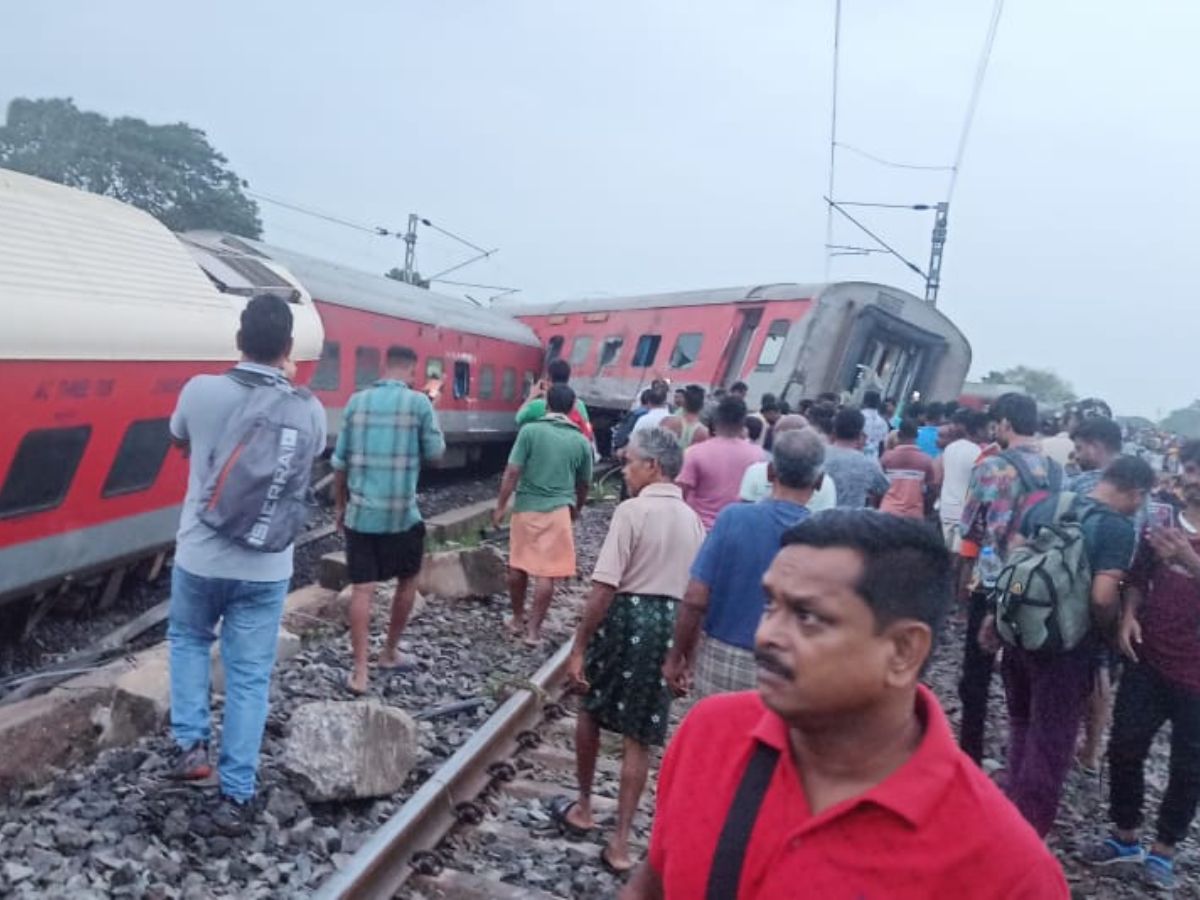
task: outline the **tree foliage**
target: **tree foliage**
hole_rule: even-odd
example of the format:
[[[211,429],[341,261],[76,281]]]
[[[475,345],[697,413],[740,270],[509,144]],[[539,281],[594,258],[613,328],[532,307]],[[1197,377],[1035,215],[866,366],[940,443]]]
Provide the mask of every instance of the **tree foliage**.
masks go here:
[[[1174,432],[1186,438],[1200,438],[1200,400],[1195,400],[1190,406],[1176,410],[1166,417],[1160,424],[1166,430]]]
[[[1049,404],[1069,402],[1077,398],[1071,384],[1052,371],[1024,366],[1017,366],[1002,371],[992,370],[981,380],[985,383],[994,384],[1009,384],[1017,386],[1036,400]]]
[[[241,179],[228,167],[228,160],[211,146],[204,132],[184,123],[153,125],[132,117],[109,119],[99,114],[78,109],[70,98],[33,100],[18,98],[9,103],[6,125],[0,126],[0,166],[121,200],[152,214],[174,231],[203,228],[227,231],[253,238],[260,237],[262,228],[257,205],[243,193]]]

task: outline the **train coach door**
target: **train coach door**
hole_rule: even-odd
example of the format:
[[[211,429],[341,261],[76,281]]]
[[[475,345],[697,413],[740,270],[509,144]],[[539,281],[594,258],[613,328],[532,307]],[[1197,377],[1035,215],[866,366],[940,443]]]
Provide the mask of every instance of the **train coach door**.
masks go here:
[[[763,312],[762,307],[739,310],[732,338],[727,346],[725,367],[719,380],[719,386],[727,387],[738,379],[755,332],[761,320]]]

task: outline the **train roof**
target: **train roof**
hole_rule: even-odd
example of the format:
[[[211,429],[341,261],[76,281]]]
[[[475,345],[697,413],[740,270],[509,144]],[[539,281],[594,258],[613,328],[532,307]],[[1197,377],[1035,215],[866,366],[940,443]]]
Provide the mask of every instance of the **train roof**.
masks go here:
[[[576,312],[609,311],[639,308],[666,308],[678,306],[717,305],[732,303],[748,303],[772,300],[809,299],[816,297],[827,288],[835,285],[831,283],[792,283],[784,282],[734,287],[626,296],[605,296],[540,303],[508,302],[502,307],[515,315],[563,314]]]
[[[119,201],[0,168],[0,357],[9,359],[220,360],[237,358],[234,339],[243,300],[219,293],[171,232],[151,215]]]
[[[477,306],[466,300],[420,288],[387,277],[366,272],[259,241],[215,232],[187,232],[184,239],[211,246],[215,242],[248,255],[264,257],[282,264],[317,301],[413,321],[451,330],[533,346],[541,346],[532,329],[506,314]]]

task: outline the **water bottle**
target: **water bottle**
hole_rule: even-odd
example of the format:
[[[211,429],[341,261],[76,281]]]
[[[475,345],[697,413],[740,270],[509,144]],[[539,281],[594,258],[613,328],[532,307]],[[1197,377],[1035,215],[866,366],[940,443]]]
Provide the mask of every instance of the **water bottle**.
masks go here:
[[[1003,565],[994,548],[986,545],[982,550],[978,562],[978,572],[981,585],[987,590],[994,588]]]

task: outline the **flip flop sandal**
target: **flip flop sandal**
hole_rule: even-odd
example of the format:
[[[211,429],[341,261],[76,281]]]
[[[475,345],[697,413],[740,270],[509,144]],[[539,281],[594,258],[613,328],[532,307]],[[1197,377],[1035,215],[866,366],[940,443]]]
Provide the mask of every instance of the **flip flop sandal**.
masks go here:
[[[567,817],[571,809],[578,805],[578,801],[565,796],[559,795],[549,801],[549,812],[552,820],[565,837],[578,840],[585,839],[591,834],[594,828],[582,828],[569,821]]]
[[[608,847],[606,844],[601,850],[599,854],[599,858],[602,865],[605,870],[616,877],[622,878],[630,873],[637,865],[633,864],[626,868],[622,868],[615,865],[610,859],[608,855]]]
[[[403,662],[403,661],[391,665],[377,664],[377,667],[380,672],[387,674],[392,674],[408,672],[415,670],[417,666],[415,662]]]
[[[344,683],[344,688],[352,697],[360,698],[366,696],[368,692],[368,689],[364,689],[360,690],[354,687],[351,682],[351,677],[348,675]]]

